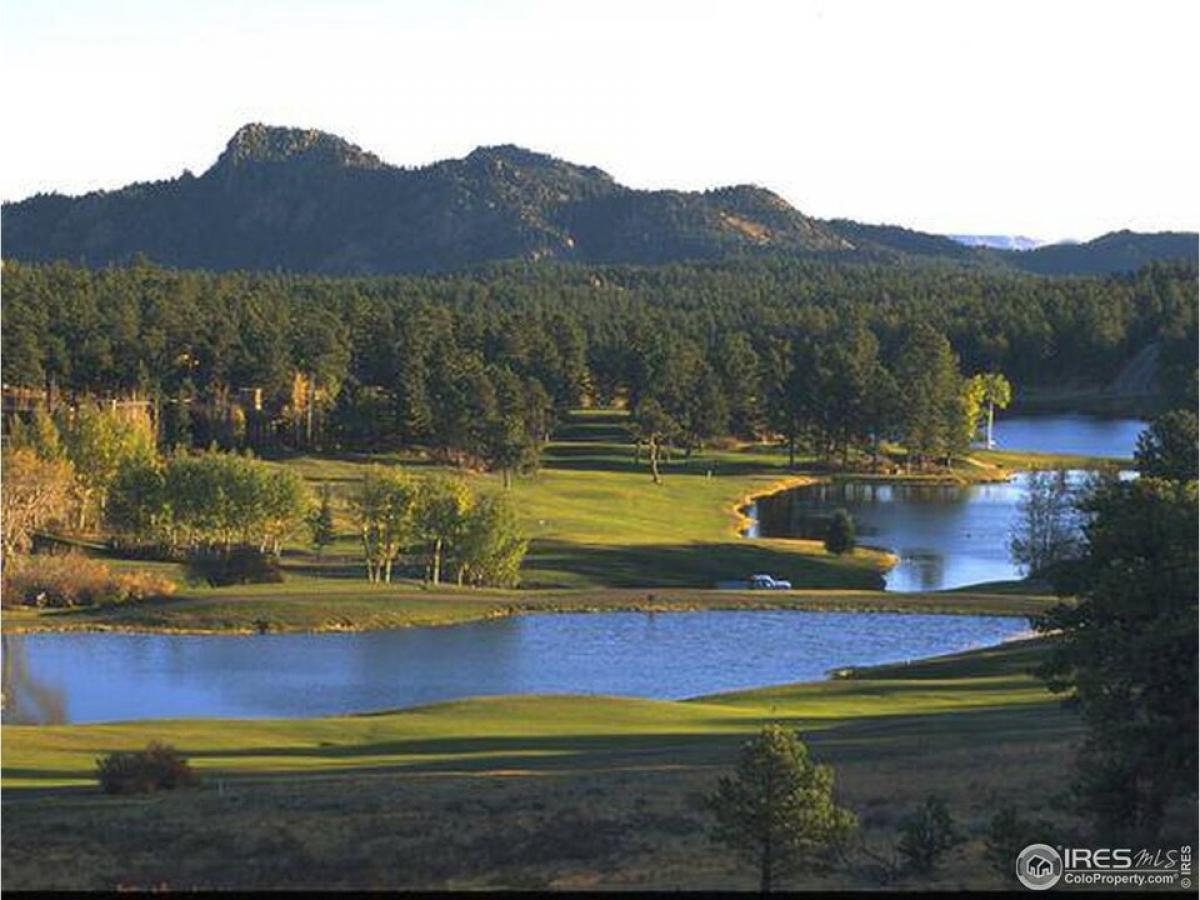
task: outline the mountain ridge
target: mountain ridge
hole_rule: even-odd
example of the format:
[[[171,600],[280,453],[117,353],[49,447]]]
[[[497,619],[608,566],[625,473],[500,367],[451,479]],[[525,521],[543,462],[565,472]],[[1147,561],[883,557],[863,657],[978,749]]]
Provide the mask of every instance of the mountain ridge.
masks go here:
[[[323,131],[248,123],[235,132],[213,164],[203,173],[70,197],[51,192],[4,204],[1,223],[4,257],[34,261],[62,258],[95,266],[126,262],[138,254],[180,268],[275,269],[328,274],[383,274],[445,271],[503,259],[649,264],[767,254],[849,257],[881,261],[927,259],[1020,268],[1044,274],[1119,272],[1155,259],[1195,255],[1195,235],[1180,233],[1146,235],[1118,232],[1085,244],[1048,246],[1019,252],[967,246],[948,237],[892,226],[808,217],[770,189],[748,183],[700,191],[646,190],[623,186],[605,171],[511,144],[478,147],[466,156],[411,168],[397,167],[345,139]]]

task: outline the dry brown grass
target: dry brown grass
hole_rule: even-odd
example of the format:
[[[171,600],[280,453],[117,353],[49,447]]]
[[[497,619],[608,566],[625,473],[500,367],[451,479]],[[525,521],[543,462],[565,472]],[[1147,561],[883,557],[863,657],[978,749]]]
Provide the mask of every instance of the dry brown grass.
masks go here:
[[[3,581],[3,602],[6,607],[24,606],[62,608],[97,606],[167,597],[175,593],[176,587],[174,582],[158,573],[138,570],[113,571],[102,561],[75,553],[63,555],[36,555],[9,560],[5,566]]]
[[[735,753],[735,738],[595,769],[396,773],[234,781],[185,794],[113,799],[86,790],[49,796],[20,792],[4,799],[4,882],[12,887],[111,888],[117,886],[191,888],[467,888],[752,889],[755,874],[708,840],[707,823],[696,802]],[[993,808],[1012,800],[1041,816],[1054,816],[1050,799],[1069,760],[1070,732],[947,748],[930,735],[890,739],[883,725],[873,733],[813,739],[814,752],[837,767],[840,800],[858,813],[867,839],[877,848],[890,840],[900,816],[932,789],[942,793],[972,840],[956,850],[930,886],[942,888],[1003,888],[982,860],[982,834]],[[797,879],[785,887],[823,889],[877,886],[865,859],[853,856],[847,865],[826,876]],[[877,753],[873,744],[886,739],[887,753]]]

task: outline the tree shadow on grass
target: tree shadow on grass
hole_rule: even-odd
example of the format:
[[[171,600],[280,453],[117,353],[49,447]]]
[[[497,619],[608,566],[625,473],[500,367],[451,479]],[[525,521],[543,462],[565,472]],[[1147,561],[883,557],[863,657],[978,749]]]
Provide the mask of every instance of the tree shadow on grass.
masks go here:
[[[618,448],[584,444],[574,445],[555,445],[546,451],[543,467],[549,470],[596,471],[644,475],[648,485],[652,484],[649,463],[644,454],[635,462],[632,447]],[[690,457],[675,456],[668,462],[660,462],[660,472],[664,479],[681,476],[715,477],[760,474],[776,474],[782,476],[790,473],[775,461],[756,458],[750,454],[744,459],[731,460],[726,455],[719,458],[709,457],[701,454]]]
[[[365,581],[364,564],[361,560],[354,560],[347,557],[336,559],[331,558],[324,560],[312,558],[301,560],[287,560],[282,567],[287,575],[316,578]],[[397,566],[394,571],[394,578],[406,577],[402,566]],[[418,567],[412,566],[412,573],[418,573]]]
[[[870,716],[841,720],[815,719],[793,709],[776,712],[765,706],[759,715],[709,719],[691,733],[592,734],[543,736],[497,736],[399,739],[359,743],[193,750],[177,743],[179,750],[192,762],[211,761],[200,773],[233,778],[330,778],[378,773],[427,773],[511,771],[564,772],[579,769],[707,769],[733,764],[739,746],[757,729],[771,722],[797,729],[823,761],[839,764],[915,759],[917,765],[931,753],[1069,741],[1080,735],[1079,718],[1052,701],[926,713]],[[6,776],[54,779],[92,776],[94,770],[5,769]],[[238,759],[279,761],[256,769],[224,768],[221,762],[235,763]],[[6,791],[44,790],[33,785],[6,787]],[[97,748],[90,752],[99,757],[111,748]],[[392,761],[378,761],[387,756],[400,757]]]
[[[522,587],[576,587],[581,581],[613,587],[679,587],[712,588],[719,581],[747,579],[752,574],[765,573],[791,581],[795,588],[837,588],[874,590],[883,587],[883,577],[871,569],[850,566],[832,559],[804,556],[795,552],[752,541],[669,545],[659,544],[624,546],[584,545],[547,539],[535,539],[531,544],[523,572]]]
[[[613,417],[595,418],[571,417],[554,432],[552,439],[555,443],[572,442],[607,442],[619,444],[633,444],[632,431],[627,418]]]
[[[304,460],[338,462],[366,465],[373,464],[392,466],[397,465],[407,467],[433,467],[442,465],[428,454],[422,453],[418,455],[407,449],[381,449],[375,450],[356,451],[346,450],[292,450],[282,449],[264,450],[260,457],[267,461],[281,463],[289,463]],[[334,476],[323,480],[336,481],[349,479]]]

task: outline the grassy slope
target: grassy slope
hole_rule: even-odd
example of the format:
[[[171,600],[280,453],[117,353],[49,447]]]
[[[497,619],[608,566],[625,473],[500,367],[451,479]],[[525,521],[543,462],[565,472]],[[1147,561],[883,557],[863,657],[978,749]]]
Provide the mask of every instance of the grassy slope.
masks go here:
[[[522,575],[524,588],[663,587],[711,587],[716,581],[744,577],[754,571],[767,571],[806,587],[871,589],[882,585],[878,573],[890,564],[888,555],[866,549],[844,558],[829,556],[818,541],[745,541],[737,532],[744,522],[736,511],[749,497],[801,479],[787,469],[784,455],[755,448],[742,451],[706,451],[689,459],[678,457],[664,466],[663,484],[653,485],[645,460],[636,463],[622,428],[622,413],[592,411],[575,415],[546,451],[543,468],[534,476],[514,480],[511,496],[532,542]],[[285,462],[314,483],[327,482],[344,497],[359,479],[364,466],[375,460],[425,466],[422,462],[386,454],[381,457],[295,457]],[[350,520],[340,515],[337,522],[345,537],[332,549],[347,565],[357,554]],[[501,490],[499,476],[475,473],[467,476],[480,490]]]
[[[1000,887],[981,862],[981,834],[997,803],[1020,796],[1024,808],[1053,816],[1052,797],[1077,730],[1076,720],[1027,674],[1042,650],[1034,641],[906,665],[875,668],[843,680],[775,687],[677,702],[574,696],[480,698],[385,714],[308,720],[164,721],[106,725],[3,728],[6,886],[333,887],[482,887],[751,888],[754,875],[706,842],[706,823],[694,802],[732,761],[738,743],[765,721],[786,721],[802,729],[819,759],[836,765],[840,799],[858,813],[866,837],[877,846],[891,834],[900,815],[931,790],[945,796],[971,840],[955,852],[937,883],[945,887]],[[89,782],[94,757],[106,750],[141,746],[149,739],[167,739],[183,749],[207,778],[202,790],[142,798],[105,798]],[[808,887],[871,886],[861,862],[826,878],[792,884]]]
[[[800,460],[800,474],[788,469],[786,455],[773,448],[754,445],[731,450],[707,450],[690,458],[678,456],[663,466],[663,484],[653,485],[645,461],[636,462],[623,427],[624,413],[613,411],[577,411],[546,450],[543,469],[534,476],[514,480],[511,494],[532,544],[522,574],[524,588],[710,587],[716,582],[763,571],[791,580],[800,589],[875,589],[883,585],[879,574],[894,562],[889,554],[862,548],[845,557],[830,556],[819,541],[761,539],[752,541],[739,537],[748,520],[738,511],[754,497],[825,476],[811,460]],[[868,476],[894,480],[991,481],[1007,479],[1014,470],[1040,468],[1094,468],[1113,461],[1071,455],[981,451],[958,463],[949,474]],[[342,458],[300,456],[285,462],[314,483],[327,482],[343,497],[360,478],[364,466],[373,461],[425,466],[421,460],[386,455]],[[322,574],[358,575],[352,523],[341,514],[342,539],[334,548],[334,564],[313,570]],[[482,490],[501,490],[498,476],[474,473],[468,477]]]
[[[713,583],[762,570],[791,580],[799,588],[873,589],[882,586],[879,574],[893,562],[887,554],[860,548],[850,557],[830,557],[819,542],[796,540],[744,540],[738,532],[747,523],[737,510],[754,496],[826,476],[811,460],[800,459],[800,473],[788,470],[786,455],[775,448],[753,445],[730,450],[707,450],[690,458],[679,456],[663,466],[663,484],[651,483],[645,461],[636,462],[622,427],[624,414],[616,411],[577,411],[546,450],[543,469],[532,477],[516,479],[511,492],[532,543],[523,572],[523,588],[660,587],[710,587]],[[945,474],[850,475],[890,480],[991,481],[1006,479],[1014,469],[1063,467],[1094,468],[1105,460],[1071,455],[980,451]],[[374,457],[295,457],[285,462],[314,483],[327,482],[339,493],[348,493],[370,461],[425,466],[423,461],[392,455]],[[352,574],[356,549],[349,520],[338,517],[345,536],[333,550],[342,557],[342,574]],[[498,476],[472,473],[471,480],[483,490],[500,490]]]

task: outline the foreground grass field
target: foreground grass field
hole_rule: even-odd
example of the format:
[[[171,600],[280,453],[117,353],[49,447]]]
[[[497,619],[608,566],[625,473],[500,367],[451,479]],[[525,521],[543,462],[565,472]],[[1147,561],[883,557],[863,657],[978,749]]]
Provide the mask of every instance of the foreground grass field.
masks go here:
[[[1043,652],[1033,640],[906,665],[863,670],[851,678],[671,702],[588,696],[534,696],[482,698],[384,714],[311,720],[163,721],[101,725],[4,728],[3,880],[8,887],[482,887],[749,888],[754,877],[708,843],[696,800],[732,760],[739,742],[766,721],[784,721],[802,730],[821,759],[836,765],[842,799],[859,813],[868,842],[887,841],[899,816],[931,790],[945,796],[972,839],[955,853],[938,883],[945,886],[1003,887],[981,861],[980,833],[996,804],[1014,799],[1029,813],[1054,817],[1054,795],[1078,724],[1028,672]],[[206,779],[197,791],[138,798],[104,798],[91,780],[95,756],[108,750],[141,746],[151,739],[169,740],[186,753]],[[873,876],[864,857],[826,878],[794,886],[871,885]]]

